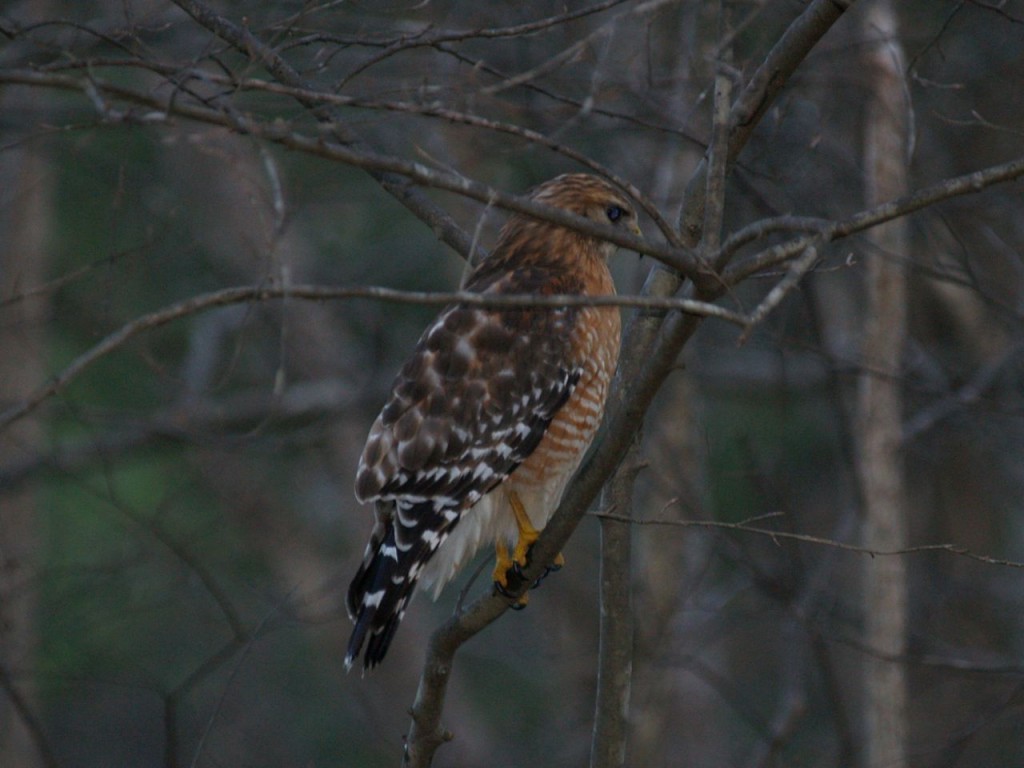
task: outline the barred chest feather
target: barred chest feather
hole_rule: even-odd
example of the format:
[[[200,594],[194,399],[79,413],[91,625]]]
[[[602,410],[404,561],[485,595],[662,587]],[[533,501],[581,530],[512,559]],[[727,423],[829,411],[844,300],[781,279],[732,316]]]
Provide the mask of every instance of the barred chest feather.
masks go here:
[[[609,386],[617,364],[620,348],[620,313],[616,307],[591,307],[583,310],[572,332],[572,347],[580,373],[579,379],[569,398],[551,421],[537,447],[507,479],[486,494],[470,509],[465,512],[445,544],[426,565],[420,578],[423,588],[432,589],[435,600],[444,587],[474,555],[482,547],[502,539],[513,545],[518,534],[508,497],[509,490],[517,492],[535,528],[542,529],[557,508],[568,483],[579,466],[601,423]]]

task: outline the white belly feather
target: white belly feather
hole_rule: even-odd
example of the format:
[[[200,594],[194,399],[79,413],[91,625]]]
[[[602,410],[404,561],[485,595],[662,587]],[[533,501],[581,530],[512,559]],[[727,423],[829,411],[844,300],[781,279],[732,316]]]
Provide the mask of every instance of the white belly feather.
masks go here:
[[[444,587],[453,577],[477,552],[484,545],[490,545],[503,539],[514,547],[518,537],[518,531],[508,498],[508,491],[515,490],[536,529],[542,530],[558,506],[568,481],[578,466],[578,462],[567,467],[565,471],[541,486],[518,484],[513,476],[486,495],[473,507],[462,515],[456,527],[423,569],[420,579],[421,587],[426,591],[433,590],[431,597],[436,599]]]

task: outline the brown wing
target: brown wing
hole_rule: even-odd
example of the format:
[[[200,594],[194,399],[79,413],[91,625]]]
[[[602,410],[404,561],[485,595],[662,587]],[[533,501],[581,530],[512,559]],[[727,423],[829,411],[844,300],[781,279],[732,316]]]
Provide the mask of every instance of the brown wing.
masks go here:
[[[555,413],[565,403],[580,376],[581,366],[571,358],[570,331],[578,313],[574,308],[487,309],[461,305],[447,308],[421,337],[412,356],[394,381],[392,394],[372,428],[356,476],[356,494],[362,501],[379,500],[437,501],[447,507],[471,505],[502,480],[534,450]],[[483,293],[570,293],[571,286],[552,287],[552,276],[541,268],[528,268],[507,274],[486,287]]]

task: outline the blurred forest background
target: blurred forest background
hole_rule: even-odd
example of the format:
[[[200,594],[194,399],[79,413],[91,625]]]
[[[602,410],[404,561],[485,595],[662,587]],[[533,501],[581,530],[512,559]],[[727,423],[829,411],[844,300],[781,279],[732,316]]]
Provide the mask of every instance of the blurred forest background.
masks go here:
[[[673,224],[713,133],[716,73],[736,97],[793,22],[820,4],[792,0],[601,2],[165,2],[161,0],[7,0],[0,16],[0,766],[381,766],[398,764],[427,639],[468,586],[469,600],[489,587],[466,572],[437,602],[415,600],[384,666],[369,677],[344,673],[341,661],[350,626],[342,601],[372,523],[351,492],[356,460],[393,375],[437,306],[367,299],[246,301],[191,309],[187,301],[230,286],[382,286],[419,292],[456,290],[465,260],[384,186],[395,182],[321,152],[330,143],[465,177],[513,195],[591,159],[638,187]],[[749,333],[717,318],[703,321],[659,389],[645,421],[631,525],[634,634],[627,762],[636,766],[1024,766],[1024,188],[1016,180],[932,203],[898,220],[887,241],[872,229],[820,244],[819,260]],[[898,195],[1020,158],[1024,129],[1024,1],[906,0],[888,21],[871,21],[883,2],[860,0],[828,29],[771,102],[727,177],[722,239],[759,220],[789,217],[744,244],[748,257],[793,238],[798,216],[836,222]],[[442,722],[456,737],[438,751],[437,765],[580,766],[589,760],[598,653],[599,521],[588,515],[565,550],[567,567],[547,580],[525,611],[506,614],[460,649]],[[872,135],[880,87],[869,56],[895,65],[897,128],[895,186],[877,185]],[[412,187],[485,248],[507,213],[478,201],[418,183]],[[897,399],[880,470],[865,452],[871,385],[880,382]],[[729,286],[719,305],[747,313],[778,285],[787,267],[774,262]],[[620,294],[637,295],[663,267],[622,250],[613,265]],[[870,483],[889,467],[899,486],[873,538]],[[898,307],[874,313],[872,262],[894,270]],[[869,742],[887,703],[894,706],[898,752],[881,758]],[[873,602],[871,564],[884,564],[896,603]],[[895,340],[896,366],[873,362],[864,344]],[[279,57],[227,38],[214,13]],[[895,646],[872,640],[877,618],[895,619]],[[893,675],[877,703],[871,669]],[[646,237],[665,243],[649,216],[642,216]]]

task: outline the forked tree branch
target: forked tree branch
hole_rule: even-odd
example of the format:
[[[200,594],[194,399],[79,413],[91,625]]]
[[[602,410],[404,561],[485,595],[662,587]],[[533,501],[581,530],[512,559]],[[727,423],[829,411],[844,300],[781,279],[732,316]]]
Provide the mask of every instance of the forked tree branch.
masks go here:
[[[569,486],[563,500],[534,545],[532,561],[525,570],[524,586],[532,583],[562,549],[634,438],[652,399],[673,366],[679,350],[699,324],[688,316],[669,315],[661,340],[657,340],[662,317],[651,313],[639,313],[631,324],[623,347],[626,352],[610,392],[605,424],[587,461]],[[406,744],[404,764],[416,768],[429,766],[438,747],[447,739],[440,723],[451,666],[458,646],[493,622],[508,606],[506,599],[487,594],[469,606],[463,614],[452,617],[432,636],[412,713],[412,722]],[[766,59],[771,71],[770,76],[755,75],[759,84],[750,83],[732,111],[729,159],[732,163],[771,100],[817,41],[822,38],[851,3],[836,0],[814,0],[793,24]],[[684,242],[696,243],[700,238],[704,206],[703,169],[698,169],[688,188],[683,215],[700,210],[699,220],[683,227]],[[663,270],[654,269],[644,291],[675,293],[679,279]]]
[[[87,92],[123,100],[146,107],[153,111],[140,114],[118,110],[107,104],[97,105],[106,120],[158,124],[170,114],[251,135],[292,149],[368,170],[391,170],[418,183],[456,193],[484,203],[576,229],[652,257],[672,268],[651,276],[645,294],[652,296],[670,296],[678,290],[682,276],[698,279],[711,298],[755,274],[777,267],[804,252],[816,239],[827,244],[946,200],[977,192],[1024,176],[1024,157],[936,183],[900,198],[860,212],[840,221],[794,217],[781,217],[759,221],[730,236],[711,257],[714,266],[727,264],[741,246],[768,232],[783,230],[807,230],[811,233],[768,248],[716,273],[713,267],[702,263],[677,235],[676,246],[643,240],[622,231],[530,200],[527,196],[510,195],[464,177],[435,170],[391,156],[364,153],[291,130],[287,124],[262,122],[253,118],[228,115],[224,110],[185,104],[90,78],[27,70],[0,70],[0,82]],[[692,228],[693,217],[698,211],[703,217],[703,205],[688,204],[696,207],[683,213],[683,235],[701,232],[700,224]],[[732,120],[743,118],[742,99],[732,109]],[[705,169],[702,165],[693,179],[703,184]],[[737,144],[736,132],[731,133],[730,153]],[[686,198],[703,200],[703,195]],[[660,323],[663,312],[654,318]]]
[[[297,151],[321,157],[375,173],[390,173],[419,184],[444,190],[490,205],[571,228],[659,260],[684,275],[695,277],[702,269],[694,254],[687,249],[644,239],[611,225],[584,218],[569,211],[540,203],[524,195],[511,195],[458,174],[433,169],[421,164],[359,148],[319,135],[312,135],[295,130],[290,124],[275,120],[267,122],[229,108],[217,108],[184,103],[172,95],[165,98],[91,77],[81,77],[20,69],[16,70],[0,70],[0,82],[51,87],[84,92],[89,96],[104,119],[113,122],[159,124],[172,115],[225,128],[238,134],[251,136]],[[148,111],[141,113],[120,109],[109,103],[111,98],[146,107]],[[473,246],[470,238],[465,253]]]
[[[735,285],[753,275],[786,262],[803,252],[817,240],[823,243],[832,242],[894,220],[944,201],[980,192],[990,187],[1016,180],[1024,177],[1024,156],[1011,161],[940,181],[911,193],[861,211],[840,221],[817,220],[817,225],[805,224],[813,233],[790,240],[762,251],[725,270],[721,276],[728,285]],[[728,240],[722,250],[727,254],[732,247]]]

